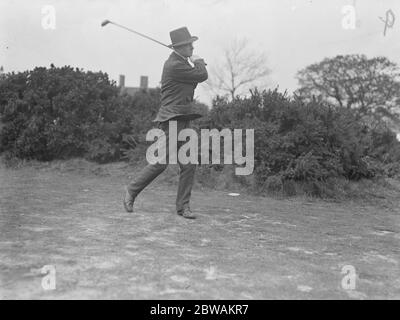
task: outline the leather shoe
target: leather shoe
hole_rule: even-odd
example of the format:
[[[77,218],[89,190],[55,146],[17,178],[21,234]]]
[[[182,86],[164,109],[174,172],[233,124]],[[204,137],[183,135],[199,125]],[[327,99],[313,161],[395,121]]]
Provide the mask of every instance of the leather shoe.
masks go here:
[[[190,219],[196,219],[196,215],[189,209],[191,208],[184,208],[183,210],[178,212],[178,216],[179,215],[185,218]]]
[[[124,189],[126,190],[123,201],[124,209],[125,207],[126,212],[130,213],[133,212],[134,197],[129,193],[128,189]]]

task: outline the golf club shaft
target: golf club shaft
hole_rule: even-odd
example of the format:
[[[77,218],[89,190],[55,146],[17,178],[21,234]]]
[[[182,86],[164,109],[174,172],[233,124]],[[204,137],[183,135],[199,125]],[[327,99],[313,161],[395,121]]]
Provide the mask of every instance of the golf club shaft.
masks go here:
[[[143,34],[133,30],[124,26],[111,21],[108,22],[124,29],[134,33],[145,38],[146,38],[159,44],[170,49],[172,49],[169,47],[165,44],[161,42]]]
[[[111,21],[107,20],[107,23],[113,24],[119,27],[134,33],[145,38],[155,42],[174,51],[175,53],[184,59],[186,60],[188,59],[184,57],[175,50],[167,45],[157,40],[143,34],[131,29],[124,26]]]

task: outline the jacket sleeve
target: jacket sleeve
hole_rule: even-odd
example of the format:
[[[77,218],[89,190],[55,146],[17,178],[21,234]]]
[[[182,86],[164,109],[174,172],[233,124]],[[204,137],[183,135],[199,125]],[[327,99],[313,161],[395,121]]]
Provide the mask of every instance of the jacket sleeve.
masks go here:
[[[187,63],[181,62],[175,63],[172,68],[170,75],[173,80],[184,83],[196,84],[204,81],[208,79],[208,73],[206,69],[204,59],[194,61],[194,67]]]

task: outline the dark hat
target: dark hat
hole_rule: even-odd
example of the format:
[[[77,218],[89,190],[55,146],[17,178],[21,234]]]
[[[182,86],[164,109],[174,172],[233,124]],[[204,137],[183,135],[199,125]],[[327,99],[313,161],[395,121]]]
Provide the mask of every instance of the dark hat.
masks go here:
[[[170,36],[172,44],[167,47],[171,47],[170,48],[179,46],[191,43],[199,39],[195,36],[191,36],[186,26],[181,28],[177,29],[170,32]]]

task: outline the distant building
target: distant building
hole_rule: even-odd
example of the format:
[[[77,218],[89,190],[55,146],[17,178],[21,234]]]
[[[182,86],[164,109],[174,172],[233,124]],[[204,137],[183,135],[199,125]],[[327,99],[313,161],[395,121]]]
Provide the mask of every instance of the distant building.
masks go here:
[[[125,75],[120,75],[119,78],[119,83],[118,85],[121,91],[121,93],[127,93],[127,94],[132,96],[134,95],[141,90],[147,90],[149,89],[148,84],[148,76],[141,76],[140,79],[140,86],[138,87],[126,87],[125,84]]]
[[[391,128],[392,130],[396,135],[397,140],[400,141],[400,124],[398,124],[398,125]]]
[[[396,121],[398,122],[394,124],[393,125],[391,128],[391,129],[396,135],[397,140],[400,141],[400,121]]]

